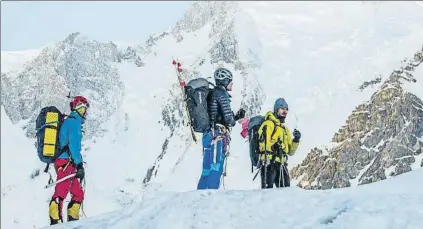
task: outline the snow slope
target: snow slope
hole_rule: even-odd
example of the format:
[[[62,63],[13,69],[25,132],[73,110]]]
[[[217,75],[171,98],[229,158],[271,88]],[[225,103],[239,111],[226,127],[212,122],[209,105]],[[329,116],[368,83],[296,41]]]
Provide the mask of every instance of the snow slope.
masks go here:
[[[15,224],[26,223],[25,221],[33,222],[40,217],[40,213],[30,206],[40,206],[38,199],[46,198],[45,193],[41,192],[41,187],[47,183],[48,177],[41,172],[39,176],[43,179],[34,179],[39,172],[35,168],[43,166],[38,160],[33,142],[25,137],[23,132],[17,126],[12,124],[5,112],[3,106],[1,106],[1,194],[1,228],[16,228]],[[25,219],[20,217],[25,215]],[[27,226],[26,228],[32,228]]]
[[[36,151],[34,146],[34,142],[24,136],[23,131],[19,131],[19,128],[13,124],[6,114],[2,105],[1,107],[1,150],[2,154],[1,167],[1,183],[2,189],[7,185],[19,186],[21,184],[26,180],[30,178],[30,174],[34,172],[34,168],[42,164],[38,161],[38,157],[36,155]],[[20,169],[11,169],[11,165],[19,165]],[[29,152],[33,152],[33,155],[29,156]]]
[[[420,185],[423,178],[423,168],[382,182],[353,188],[324,191],[307,191],[297,188],[290,188],[259,191],[197,191],[180,193],[164,192],[155,193],[130,207],[124,210],[51,228],[70,229],[76,228],[83,229],[141,229],[145,228],[166,229],[170,228],[175,229],[197,228],[206,229],[211,228],[233,229],[238,228],[249,229],[264,228],[282,228],[303,229],[307,228],[320,229],[336,228],[349,229],[418,229],[423,227],[423,211],[421,207],[423,203],[423,190]]]
[[[48,183],[49,175],[43,172],[45,165],[38,160],[37,152],[33,140],[25,137],[24,131],[19,128],[19,124],[14,125],[5,113],[3,106],[1,106],[1,213],[1,228],[37,228],[49,224],[48,213],[48,205],[55,188],[46,189],[42,188]],[[118,209],[132,200],[125,199],[125,194],[118,191],[114,192],[113,189],[108,189],[102,184],[107,184],[108,177],[103,180],[98,179],[99,182],[94,182],[91,176],[93,168],[88,165],[86,168],[86,193],[88,201],[85,201],[84,206],[85,212],[90,215],[94,215],[104,213]],[[96,170],[104,169],[103,165],[97,165]],[[65,209],[70,198],[69,195],[64,204]],[[50,169],[51,173],[55,179],[54,169]],[[114,182],[118,186],[122,184]]]

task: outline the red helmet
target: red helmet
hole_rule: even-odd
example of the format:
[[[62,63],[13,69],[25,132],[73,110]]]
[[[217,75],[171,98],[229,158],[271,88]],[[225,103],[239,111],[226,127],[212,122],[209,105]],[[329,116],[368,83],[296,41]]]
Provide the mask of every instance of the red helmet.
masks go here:
[[[89,103],[88,101],[85,97],[81,96],[75,96],[72,101],[71,103],[70,101],[70,107],[71,111],[72,111],[81,107],[84,107],[89,108]]]

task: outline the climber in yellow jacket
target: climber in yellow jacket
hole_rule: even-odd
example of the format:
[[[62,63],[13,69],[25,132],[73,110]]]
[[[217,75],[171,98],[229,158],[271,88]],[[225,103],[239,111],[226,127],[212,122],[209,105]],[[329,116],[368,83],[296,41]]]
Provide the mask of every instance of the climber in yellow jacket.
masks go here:
[[[284,125],[285,119],[288,113],[288,105],[283,98],[280,98],[275,101],[273,112],[269,111],[265,116],[265,120],[260,127],[258,131],[259,137],[259,146],[261,167],[260,165],[261,185],[262,188],[273,188],[273,183],[278,187],[290,187],[290,179],[287,167],[287,155],[292,156],[297,150],[301,136],[301,132],[295,129],[293,133],[294,138],[293,139],[287,126]],[[265,159],[267,154],[267,161]]]

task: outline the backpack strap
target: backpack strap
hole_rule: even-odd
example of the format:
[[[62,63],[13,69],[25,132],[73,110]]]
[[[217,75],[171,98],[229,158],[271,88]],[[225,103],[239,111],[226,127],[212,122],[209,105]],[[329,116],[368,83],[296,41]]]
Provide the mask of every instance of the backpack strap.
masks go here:
[[[58,121],[54,121],[52,122],[47,122],[39,128],[36,130],[36,136],[38,135],[40,131],[47,127],[54,129],[56,129],[58,128],[50,124],[59,123]]]
[[[272,139],[276,132],[277,127],[276,123],[272,120],[271,120],[274,124],[274,128],[270,137],[270,139]],[[271,161],[269,162],[273,164],[275,162],[277,155],[277,153],[273,154],[273,152],[272,155],[273,155]],[[262,134],[261,138],[260,136],[257,138],[258,140],[259,143],[261,141],[258,139],[263,139],[264,135]],[[266,149],[264,149],[265,151],[264,153],[266,154]],[[265,142],[268,139],[264,139]]]
[[[46,163],[46,166],[44,170],[45,173],[48,173],[48,171],[50,163]]]
[[[277,127],[276,123],[272,120],[270,120],[274,123],[274,127],[271,137],[272,139],[275,134],[276,132],[276,127]]]
[[[276,130],[276,126],[277,126],[275,122],[272,120],[268,120],[271,121],[274,123],[274,128],[270,137],[270,139],[273,138],[274,134],[275,136]],[[260,137],[259,135],[257,139],[260,139]],[[262,137],[264,137],[263,134],[262,132]]]

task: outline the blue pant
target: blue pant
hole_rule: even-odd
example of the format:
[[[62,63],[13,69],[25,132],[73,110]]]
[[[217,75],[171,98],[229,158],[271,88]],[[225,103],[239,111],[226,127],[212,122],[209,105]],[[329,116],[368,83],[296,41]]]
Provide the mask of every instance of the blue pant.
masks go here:
[[[198,184],[197,189],[218,189],[220,184],[220,180],[223,172],[224,166],[225,157],[228,141],[227,136],[222,136],[221,140],[218,140],[216,145],[212,144],[212,140],[214,139],[213,134],[211,130],[203,135],[202,141],[204,154],[203,159],[203,168],[202,172],[201,177]],[[215,137],[221,136],[220,132],[217,130],[215,130]]]

